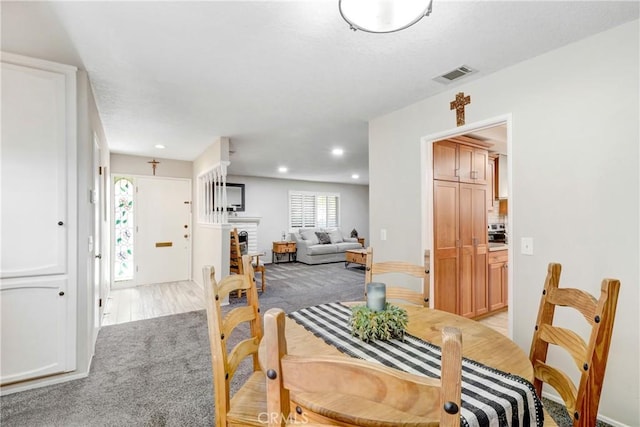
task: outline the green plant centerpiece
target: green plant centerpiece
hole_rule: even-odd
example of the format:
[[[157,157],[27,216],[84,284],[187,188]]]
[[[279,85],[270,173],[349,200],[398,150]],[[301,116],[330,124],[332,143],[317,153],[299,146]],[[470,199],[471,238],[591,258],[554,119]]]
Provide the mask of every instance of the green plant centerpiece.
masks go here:
[[[350,324],[352,335],[357,337],[366,342],[378,340],[389,340],[395,338],[404,339],[404,335],[408,319],[408,315],[406,310],[386,302],[384,310],[378,311],[373,311],[365,305],[352,306],[352,314],[350,320]]]

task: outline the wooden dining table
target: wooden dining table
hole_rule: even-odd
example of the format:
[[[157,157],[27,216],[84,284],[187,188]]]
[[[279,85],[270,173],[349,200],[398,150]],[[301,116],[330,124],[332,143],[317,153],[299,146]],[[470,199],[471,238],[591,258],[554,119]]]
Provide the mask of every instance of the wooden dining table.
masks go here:
[[[506,336],[476,321],[438,310],[410,305],[397,304],[407,311],[409,320],[406,330],[411,335],[440,347],[442,343],[442,327],[451,326],[460,329],[462,336],[462,351],[464,357],[507,373],[516,375],[528,381],[533,381],[533,370],[529,359],[522,349]],[[342,352],[315,335],[293,319],[286,317],[285,332],[288,354],[303,356],[327,356],[352,357]],[[339,401],[334,394],[317,394],[292,397],[292,407],[299,405],[321,413],[330,413],[334,411],[341,411]],[[362,409],[350,405],[347,410],[365,419],[371,408],[367,402]],[[374,422],[370,425],[392,425],[398,422],[397,413],[389,411],[387,420],[377,420],[381,423]],[[267,369],[263,362],[266,358],[265,344],[263,339],[259,349],[259,357],[263,370]],[[420,419],[403,419],[401,425],[420,425]],[[347,305],[364,304],[356,302],[341,303]]]

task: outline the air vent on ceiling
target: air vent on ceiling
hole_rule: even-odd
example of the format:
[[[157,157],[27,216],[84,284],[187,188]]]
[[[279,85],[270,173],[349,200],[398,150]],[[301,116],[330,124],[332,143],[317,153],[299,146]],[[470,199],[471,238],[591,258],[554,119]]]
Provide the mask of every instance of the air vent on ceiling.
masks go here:
[[[459,67],[440,76],[434,78],[435,81],[446,84],[470,74],[477,71],[465,65]]]

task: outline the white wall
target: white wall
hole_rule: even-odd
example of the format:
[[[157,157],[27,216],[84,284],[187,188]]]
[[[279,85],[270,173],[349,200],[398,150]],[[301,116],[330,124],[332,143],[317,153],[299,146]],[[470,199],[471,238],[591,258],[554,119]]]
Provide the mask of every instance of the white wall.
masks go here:
[[[258,231],[259,251],[266,253],[265,262],[271,262],[271,256],[272,242],[280,240],[283,231],[289,234],[288,213],[288,196],[290,190],[340,193],[340,218],[341,230],[345,233],[350,233],[353,228],[357,230],[360,237],[365,237],[367,245],[369,241],[369,198],[367,185],[340,184],[293,180],[262,178],[243,176],[227,176],[227,182],[245,184],[245,212],[238,212],[238,216],[261,217]]]
[[[153,176],[152,164],[147,163],[153,159],[146,156],[137,156],[115,153],[111,153],[111,173],[117,173],[135,175]],[[160,162],[156,168],[156,176],[179,178],[192,178],[193,168],[193,162],[160,158],[160,156],[154,159]]]
[[[505,115],[512,114],[510,220],[512,241],[517,242],[525,236],[534,238],[534,256],[524,256],[514,247],[510,259],[511,310],[513,317],[513,339],[528,353],[547,265],[551,261],[563,264],[561,285],[578,287],[598,295],[601,278],[610,277],[621,279],[621,290],[613,339],[600,406],[600,414],[618,423],[636,426],[640,418],[639,325],[639,192],[639,26],[636,20],[455,88],[370,122],[370,215],[372,242],[378,253],[419,260],[421,243],[429,248],[433,230],[422,228],[421,186],[425,180],[421,166],[421,138],[455,128],[455,113],[449,109],[449,103],[460,90],[471,96],[472,102],[466,109],[467,125]],[[388,229],[388,241],[379,241],[380,228]],[[429,183],[426,187],[427,198],[433,197]]]
[[[198,176],[209,171],[228,156],[228,139],[220,138],[206,149],[193,163],[192,186],[193,184],[192,207],[193,216],[192,221],[193,226],[192,245],[192,258],[193,280],[201,286],[203,286],[202,268],[207,265],[214,265],[217,281],[221,280],[229,271],[229,244],[223,245],[222,242],[229,242],[229,226],[203,224],[198,221],[199,202],[197,198],[198,190]],[[221,144],[227,153],[222,153]]]

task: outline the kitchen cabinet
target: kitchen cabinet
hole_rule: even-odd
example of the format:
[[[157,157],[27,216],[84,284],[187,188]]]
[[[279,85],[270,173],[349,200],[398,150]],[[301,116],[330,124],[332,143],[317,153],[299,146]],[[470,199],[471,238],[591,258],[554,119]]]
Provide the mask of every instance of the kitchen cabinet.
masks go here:
[[[487,265],[488,248],[487,235],[487,186],[483,185],[434,180],[434,308],[472,318],[488,312]]]
[[[76,366],[76,342],[77,260],[77,181],[75,165],[77,156],[76,119],[76,68],[69,66],[3,53],[2,58],[2,126],[1,189],[3,202],[2,215],[2,258],[0,266],[0,312],[2,365],[0,371],[0,381],[2,385],[74,370]]]
[[[465,137],[459,137],[452,139],[438,141],[433,144],[433,163],[434,179],[448,181],[465,183],[482,184],[486,185],[489,180],[488,152],[487,149],[481,146],[476,146],[471,142],[478,143],[483,143],[480,141]]]
[[[488,261],[488,297],[489,311],[496,311],[508,306],[508,302],[507,294],[508,290],[508,251],[506,250],[489,252]]]

